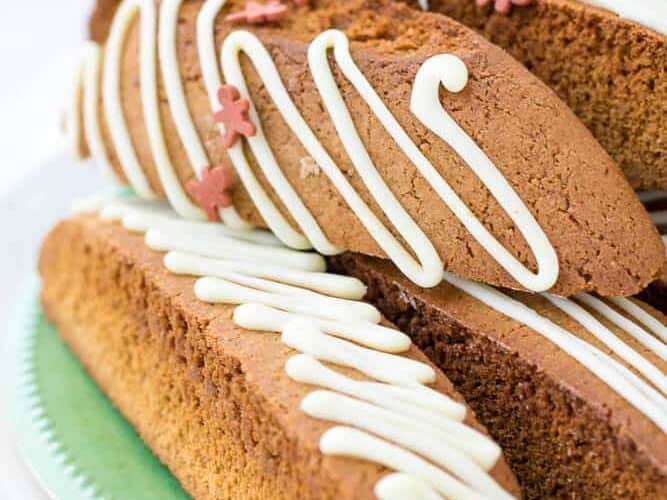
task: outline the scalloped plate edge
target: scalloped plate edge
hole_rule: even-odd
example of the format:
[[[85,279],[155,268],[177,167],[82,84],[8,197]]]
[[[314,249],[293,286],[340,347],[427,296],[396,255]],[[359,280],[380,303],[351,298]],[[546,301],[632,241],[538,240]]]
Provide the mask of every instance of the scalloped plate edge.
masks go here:
[[[38,299],[40,286],[40,279],[34,274],[18,289],[14,320],[10,326],[10,338],[9,347],[14,361],[11,372],[13,393],[12,398],[12,412],[16,435],[16,443],[20,456],[44,490],[50,497],[57,500],[62,499],[108,500],[81,467],[76,463],[76,459],[65,447],[53,429],[52,423],[44,408],[42,398],[36,380],[34,350],[37,331],[36,324],[39,313]]]

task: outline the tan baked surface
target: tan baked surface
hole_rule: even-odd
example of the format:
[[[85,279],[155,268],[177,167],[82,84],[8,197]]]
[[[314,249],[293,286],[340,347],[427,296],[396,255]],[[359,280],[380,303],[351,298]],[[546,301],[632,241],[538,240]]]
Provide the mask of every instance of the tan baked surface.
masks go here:
[[[502,210],[458,156],[447,145],[422,126],[408,109],[414,73],[428,56],[449,51],[461,57],[470,69],[471,79],[465,90],[457,96],[441,91],[441,99],[454,118],[491,157],[529,207],[557,250],[562,271],[555,292],[568,295],[584,289],[596,290],[605,295],[630,295],[638,292],[652,280],[664,259],[663,247],[652,224],[618,168],[567,107],[548,88],[504,52],[470,30],[443,16],[418,12],[396,2],[381,0],[321,0],[311,2],[315,8],[295,11],[280,25],[243,26],[259,36],[273,55],[287,89],[309,124],[353,185],[380,216],[384,217],[366,190],[341,145],[329,117],[323,109],[305,60],[307,42],[326,28],[343,29],[351,39],[354,59],[403,127],[475,213],[510,251],[529,266],[535,262],[526,244]],[[468,278],[511,287],[518,285],[487,255],[416,172],[347,81],[336,71],[338,82],[363,139],[383,177],[438,250],[448,270]],[[383,255],[324,175],[302,177],[299,162],[307,154],[274,107],[252,67],[245,61],[244,70],[267,136],[282,170],[334,244],[370,255]],[[178,54],[190,111],[213,164],[228,163],[215,124],[200,74],[194,24],[202,1],[192,0],[183,3],[177,35]],[[147,139],[141,107],[138,72],[138,24],[131,28],[124,55],[121,88],[123,106],[141,165],[145,165],[153,188],[161,190]],[[169,112],[164,92],[160,92],[162,115],[169,153],[182,182],[194,176]],[[92,33],[102,41],[115,2],[101,2],[92,23]],[[240,186],[234,193],[234,201],[243,216],[262,224],[247,194]],[[219,48],[232,27],[219,18],[216,27],[216,44]],[[245,1],[229,0],[222,14],[239,9]],[[104,133],[115,168],[119,168],[106,129]]]
[[[324,457],[318,451],[319,436],[331,425],[308,417],[299,410],[299,400],[313,388],[290,381],[283,372],[284,361],[295,352],[282,345],[278,335],[241,330],[231,321],[232,306],[202,304],[192,293],[194,278],[173,276],[161,265],[162,255],[147,249],[141,237],[93,217],[80,217],[60,223],[44,242],[39,265],[43,281],[42,302],[48,316],[106,394],[135,427],[142,438],[196,499],[328,498],[333,499],[373,498],[372,486],[388,470],[359,460]],[[502,460],[492,472],[500,483],[517,495],[516,481]],[[439,373],[436,387],[460,400],[447,380]],[[413,346],[409,356],[425,361],[425,357]],[[469,424],[481,429],[470,413]],[[355,377],[352,370],[341,370]]]
[[[412,338],[447,375],[467,399],[485,425],[502,446],[527,498],[664,498],[667,494],[667,435],[583,366],[534,331],[499,313],[446,283],[428,291],[414,287],[388,262],[361,256],[348,255],[336,259],[334,267],[362,279],[369,287],[368,299]],[[517,293],[513,295],[557,323],[621,361],[590,334],[540,297]],[[602,322],[620,338],[665,373],[667,364],[606,320]],[[652,309],[652,314],[665,323],[665,316]]]
[[[430,0],[431,10],[443,13],[477,30],[494,43],[504,48],[556,91],[586,125],[622,168],[633,187],[640,189],[667,189],[667,37],[633,22],[621,19],[615,14],[570,0],[535,0],[530,7],[514,9],[510,16],[495,14],[492,9],[478,8],[470,0]]]

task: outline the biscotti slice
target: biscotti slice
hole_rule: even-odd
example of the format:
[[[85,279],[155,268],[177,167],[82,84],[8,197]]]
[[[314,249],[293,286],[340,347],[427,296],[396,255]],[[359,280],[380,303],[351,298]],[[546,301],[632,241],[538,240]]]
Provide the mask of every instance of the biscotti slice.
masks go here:
[[[621,167],[632,185],[638,189],[667,189],[667,43],[667,5],[662,0],[636,1],[534,0],[530,6],[514,8],[508,16],[493,12],[493,7],[480,8],[471,0],[428,0],[428,9],[451,17],[473,28],[493,42],[506,50],[558,93],[590,130]],[[411,4],[418,8],[424,4],[415,0]]]
[[[318,263],[318,256],[290,253],[268,235],[252,235],[235,243],[246,250],[235,259],[214,259],[171,252],[172,259],[147,247],[142,236],[94,216],[79,216],[60,223],[45,240],[40,259],[40,271],[43,281],[42,302],[47,315],[105,393],[134,426],[141,437],[196,499],[302,499],[433,498],[434,493],[459,498],[519,498],[517,483],[498,450],[449,383],[399,331],[369,321],[354,321],[357,315],[372,315],[373,307],[357,302],[315,295],[301,288],[297,300],[292,300],[296,281],[353,295],[364,292],[357,280],[314,272],[290,270],[290,265]],[[197,294],[224,275],[237,281],[229,300],[243,302],[250,293],[257,301],[268,300],[279,312],[266,305],[250,304],[239,306],[205,303]],[[184,221],[165,219],[163,210],[143,214],[127,213],[123,222],[136,229],[148,220],[163,235],[173,226],[185,231]],[[190,259],[217,276],[200,279],[172,274],[163,264]],[[314,310],[301,312],[297,321],[288,321],[281,336],[238,326],[250,322],[266,330],[303,304]],[[271,259],[254,263],[244,272],[240,271],[260,246],[271,249],[271,256],[286,258],[287,265],[271,270]],[[194,244],[204,231],[214,249],[216,228],[189,225],[188,242]],[[283,282],[265,282],[270,273],[281,275]],[[343,310],[348,316],[345,322],[334,318]],[[275,291],[260,293],[250,285]]]
[[[445,373],[464,396],[494,438],[501,444],[527,498],[665,498],[667,491],[667,401],[664,396],[667,386],[667,330],[664,316],[639,302],[613,299],[603,301],[587,294],[566,300],[550,295],[505,292],[450,276],[440,287],[426,290],[413,286],[388,262],[355,254],[336,258],[334,268],[362,279],[370,287],[367,298],[411,338]]]
[[[471,279],[513,288],[570,295],[586,289],[606,295],[632,295],[645,287],[656,275],[665,257],[658,234],[618,168],[563,102],[515,60],[477,34],[446,17],[385,0],[315,1],[300,7],[290,2],[285,13],[258,24],[236,23],[253,18],[240,0],[138,2],[126,0],[113,12],[114,2],[101,2],[92,27],[97,39],[86,48],[76,117],[84,119],[71,129],[84,132],[87,148],[107,172],[132,185],[141,197],[165,197],[187,219],[220,218],[231,228],[250,223],[271,229],[287,246],[333,255],[345,249],[391,259],[414,282],[427,288],[441,282],[443,269]]]

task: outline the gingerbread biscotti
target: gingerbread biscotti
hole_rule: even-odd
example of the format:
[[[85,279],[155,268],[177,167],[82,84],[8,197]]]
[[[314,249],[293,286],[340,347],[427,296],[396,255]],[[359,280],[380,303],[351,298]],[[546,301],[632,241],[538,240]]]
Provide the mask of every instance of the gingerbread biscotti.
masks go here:
[[[312,248],[330,256],[345,249],[390,259],[419,286],[439,284],[443,269],[471,279],[513,288],[570,295],[585,290],[613,296],[635,294],[655,278],[665,258],[661,241],[619,169],[561,101],[518,63],[474,32],[441,15],[420,12],[395,2],[378,0],[314,1],[300,7],[290,2],[288,15],[259,24],[244,23],[245,1],[230,1],[100,2],[92,27],[97,42],[89,45],[82,69],[82,84],[74,110],[73,140],[112,176],[132,185],[139,195],[149,198],[165,196],[184,218],[220,217],[228,226],[241,227],[249,222],[270,229],[291,248]],[[226,193],[210,200],[212,185]]]
[[[320,263],[318,256],[290,251],[278,245],[271,236],[250,231],[231,235],[207,224],[187,223],[154,206],[116,204],[101,212],[104,217],[120,218],[126,227],[147,229],[146,240],[153,246],[182,243],[167,236],[175,229],[190,236],[185,243],[195,245],[205,235],[210,243],[202,255],[150,250],[141,235],[95,215],[78,216],[60,223],[47,238],[41,251],[42,302],[47,315],[99,385],[194,498],[291,499],[434,498],[435,493],[454,498],[520,498],[517,483],[495,446],[445,378],[397,330],[357,318],[373,310],[359,302],[327,297],[296,285],[355,295],[360,289],[355,279],[296,269]],[[189,261],[197,275],[197,262],[205,262],[210,276],[199,280],[173,271]],[[213,281],[226,284],[235,292],[226,298],[201,300]],[[301,321],[284,324],[281,336],[268,332],[293,311],[300,310]],[[246,249],[234,258],[211,257],[226,245]],[[262,304],[235,306],[216,302],[243,302],[249,295]],[[283,262],[277,270],[271,258],[258,262],[256,253],[268,254]],[[297,302],[289,303],[290,292],[296,294]],[[270,308],[279,300],[282,312]],[[299,309],[299,303],[307,305],[311,313]],[[240,325],[254,321],[254,330]],[[344,310],[347,320],[335,319]]]
[[[510,15],[497,14],[490,5],[480,9],[473,0],[414,0],[411,4],[416,8],[427,6],[430,10],[442,13],[471,27],[506,50],[558,93],[618,163],[635,189],[667,189],[667,29],[667,6],[662,0],[640,1],[533,0],[529,6],[513,8]]]
[[[409,336],[449,377],[506,452],[510,466],[517,475],[526,498],[663,498],[667,493],[667,362],[667,317],[640,302],[621,300],[605,301],[584,293],[571,300],[549,295],[510,293],[450,276],[438,287],[424,290],[412,285],[389,262],[358,255],[343,255],[332,262],[334,269],[360,278],[368,285],[368,299]]]

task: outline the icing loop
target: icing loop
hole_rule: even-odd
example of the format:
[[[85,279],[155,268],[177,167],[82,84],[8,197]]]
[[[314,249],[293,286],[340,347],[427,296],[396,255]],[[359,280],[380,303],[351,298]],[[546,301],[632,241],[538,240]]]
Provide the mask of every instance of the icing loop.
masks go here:
[[[468,75],[464,64],[457,56],[442,54],[431,58],[424,62],[416,75],[411,102],[411,110],[424,125],[450,145],[480,179],[491,193],[525,238],[536,258],[538,270],[537,274],[531,272],[502,246],[494,236],[489,232],[432,166],[417,147],[411,143],[412,156],[420,171],[447,205],[484,249],[521,285],[532,291],[545,291],[552,287],[558,278],[559,268],[558,258],[546,235],[524,203],[499,170],[477,144],[461,128],[444,109],[439,98],[440,83],[451,92],[459,92],[464,88]]]
[[[240,178],[257,209],[273,233],[288,246],[299,249],[307,249],[313,246],[320,253],[327,255],[338,254],[341,250],[330,243],[314,218],[282,172],[265,136],[259,116],[252,104],[249,113],[251,120],[256,126],[256,135],[247,138],[247,142],[266,178],[306,236],[303,236],[293,229],[262,187],[249,165],[241,144],[236,144],[227,151]],[[297,136],[307,129],[316,143],[317,141],[296,108],[283,85],[273,60],[259,40],[249,32],[239,31],[232,33],[226,38],[221,51],[221,65],[227,82],[237,87],[244,98],[251,99],[240,64],[240,53],[243,52],[251,60],[264,83],[276,106],[293,130],[292,124],[296,122],[298,129]]]

